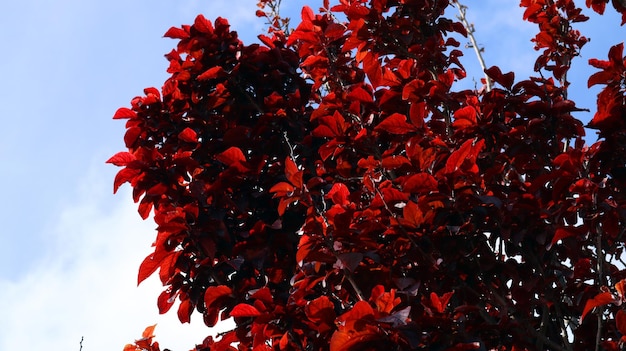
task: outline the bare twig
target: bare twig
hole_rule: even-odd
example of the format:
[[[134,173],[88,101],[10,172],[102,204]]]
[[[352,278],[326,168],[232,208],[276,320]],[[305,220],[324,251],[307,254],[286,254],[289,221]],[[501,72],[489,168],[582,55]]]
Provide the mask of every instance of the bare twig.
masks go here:
[[[459,16],[457,17],[461,22],[465,28],[468,34],[469,39],[478,59],[480,65],[484,73],[487,68],[483,57],[480,49],[478,45],[474,36],[474,26],[470,24],[467,20],[466,15],[467,6],[463,5],[457,0],[452,0],[453,3],[457,8],[459,12]],[[486,91],[489,92],[492,88],[491,81],[488,75],[485,72],[486,87]]]
[[[81,338],[79,345],[80,345],[79,351],[82,351],[83,346],[83,342],[84,338],[82,335]]]
[[[604,257],[602,247],[602,229],[599,223],[596,226],[596,250],[597,262],[598,284],[600,286],[604,286],[605,282],[603,269]],[[597,308],[597,324],[598,324],[596,336],[595,350],[598,351],[600,350],[600,344],[602,336],[603,310],[603,308]]]

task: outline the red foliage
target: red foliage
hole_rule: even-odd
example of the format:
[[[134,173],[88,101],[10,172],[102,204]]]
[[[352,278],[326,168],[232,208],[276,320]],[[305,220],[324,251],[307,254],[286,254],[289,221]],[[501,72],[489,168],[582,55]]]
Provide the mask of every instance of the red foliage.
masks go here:
[[[610,49],[607,60],[589,60],[599,71],[589,78],[589,86],[602,84],[596,115],[587,127],[597,129],[600,140],[585,147],[583,124],[571,114],[581,110],[567,98],[567,72],[587,40],[571,25],[588,19],[572,0],[521,0],[525,18],[540,28],[533,41],[540,52],[534,70],[551,73],[553,77],[533,77],[515,82],[514,74],[493,66],[485,72],[499,86],[489,91],[455,90],[455,81],[465,78],[457,43],[448,33],[466,34],[464,26],[444,16],[450,1],[409,0],[325,1],[318,12],[304,6],[298,28],[287,34],[272,1],[260,1],[258,16],[269,18],[270,32],[260,37],[262,44],[244,45],[222,17],[211,22],[199,15],[193,24],[167,30],[165,36],[179,40],[176,49],[166,55],[171,76],[160,91],[151,87],[115,113],[114,119],[127,119],[126,148],[107,161],[122,168],[114,180],[114,191],[128,181],[143,219],[153,214],[158,230],[153,252],[140,264],[139,283],[157,271],[165,289],[157,301],[162,314],[179,301],[178,318],[185,323],[196,310],[208,326],[232,316],[237,326],[216,341],[210,336],[195,350],[484,350],[591,350],[598,344],[616,351],[626,340],[626,317],[620,306],[624,300],[626,270],[614,262],[623,254],[626,225],[626,147],[625,65],[622,43]],[[148,329],[143,339],[126,348],[158,350]],[[602,14],[608,0],[586,1],[586,6]],[[613,7],[625,15],[623,2],[613,1]],[[599,329],[598,318],[585,318],[595,310],[603,326]]]

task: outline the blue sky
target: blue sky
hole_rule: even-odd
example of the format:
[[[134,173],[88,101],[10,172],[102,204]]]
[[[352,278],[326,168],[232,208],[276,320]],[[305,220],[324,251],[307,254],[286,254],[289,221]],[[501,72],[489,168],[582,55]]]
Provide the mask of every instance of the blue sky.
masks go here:
[[[20,0],[6,3],[0,15],[0,69],[3,74],[0,86],[0,116],[4,133],[0,140],[1,184],[5,184],[0,209],[0,240],[0,350],[35,349],[78,350],[80,338],[84,336],[83,351],[122,350],[124,344],[140,336],[144,327],[158,322],[156,333],[161,344],[175,351],[187,350],[209,332],[197,317],[190,325],[180,326],[174,313],[158,317],[155,301],[160,291],[158,280],[152,278],[137,289],[136,274],[139,263],[149,253],[155,230],[151,220],[141,222],[126,185],[117,196],[112,196],[112,181],[117,169],[103,161],[123,148],[124,123],[110,118],[118,107],[125,106],[147,86],[159,87],[167,77],[165,55],[176,43],[161,36],[169,27],[191,22],[199,12],[209,18],[225,16],[247,44],[263,29],[263,23],[254,16],[256,0],[172,0],[94,1],[62,0],[51,2],[39,0]],[[521,10],[515,0],[467,0],[469,20],[475,24],[477,40],[484,47],[487,66],[499,65],[504,72],[514,70],[518,80],[530,74],[536,55],[529,40],[537,32],[533,25],[521,22]],[[582,107],[593,108],[597,90],[586,90],[586,78],[592,71],[585,62],[594,56],[605,60],[609,46],[623,41],[626,33],[612,9],[608,9],[610,16],[579,26],[584,34],[592,38],[570,76],[573,84],[570,96]],[[468,50],[464,62],[468,71],[467,84],[482,77],[472,51]],[[285,1],[288,11],[296,16],[301,5],[307,3],[318,8],[318,1]],[[581,114],[588,121],[590,115]]]

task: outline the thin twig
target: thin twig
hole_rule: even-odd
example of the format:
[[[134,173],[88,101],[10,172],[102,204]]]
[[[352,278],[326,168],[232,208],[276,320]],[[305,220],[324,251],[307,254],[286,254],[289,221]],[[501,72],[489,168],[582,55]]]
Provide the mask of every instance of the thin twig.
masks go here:
[[[453,2],[456,6],[459,12],[458,18],[462,23],[466,30],[468,34],[469,39],[478,59],[480,65],[484,73],[487,69],[487,68],[480,49],[478,45],[474,36],[474,27],[467,21],[466,14],[467,6],[463,5],[457,0],[453,0]],[[486,91],[489,92],[492,88],[491,81],[488,75],[485,72],[486,87]]]
[[[79,351],[82,351],[84,337],[82,335],[81,338],[79,345],[80,345]]]
[[[596,226],[596,247],[598,282],[598,286],[604,286],[605,282],[603,269],[603,265],[604,257],[602,247],[602,229],[599,223]],[[598,351],[600,350],[600,344],[602,336],[603,308],[599,307],[597,310],[597,324],[598,324],[596,336],[595,350]]]

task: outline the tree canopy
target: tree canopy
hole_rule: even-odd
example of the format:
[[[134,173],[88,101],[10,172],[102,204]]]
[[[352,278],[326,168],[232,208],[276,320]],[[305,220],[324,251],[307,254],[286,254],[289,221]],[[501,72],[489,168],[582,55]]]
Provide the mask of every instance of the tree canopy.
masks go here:
[[[518,77],[495,66],[487,68],[480,89],[458,89],[456,82],[466,77],[458,41],[450,34],[471,35],[471,28],[446,14],[450,6],[463,7],[455,0],[324,0],[316,11],[306,5],[292,31],[279,13],[280,1],[262,0],[256,15],[268,19],[269,31],[259,35],[260,43],[245,45],[223,17],[211,21],[199,14],[193,24],[170,28],[164,35],[179,42],[167,56],[169,77],[161,89],[149,88],[114,114],[115,119],[126,119],[125,150],[107,161],[122,168],[114,179],[114,190],[129,182],[143,219],[153,216],[158,228],[153,251],[139,267],[138,283],[157,272],[165,288],[156,301],[161,314],[176,306],[179,321],[189,323],[192,312],[201,313],[207,327],[233,316],[236,328],[196,342],[195,351],[260,350],[620,350],[626,339],[624,240],[626,228],[626,70],[622,43],[607,49],[607,57],[588,60],[598,70],[588,78],[588,86],[602,85],[593,119],[586,125],[574,116],[582,109],[568,98],[568,72],[588,39],[574,28],[575,23],[589,20],[585,12],[619,11],[626,23],[624,1],[586,0],[584,10],[572,0],[521,0],[523,20],[536,24],[534,77]],[[124,349],[159,351],[150,326],[140,340]],[[586,145],[584,126],[597,132],[598,139]]]

